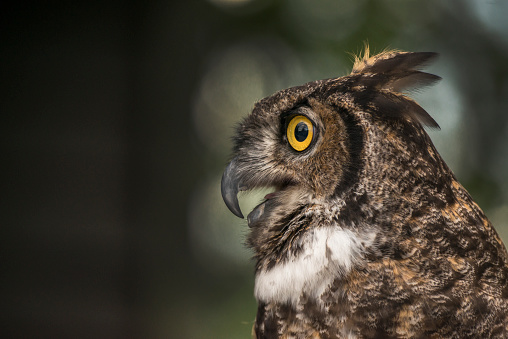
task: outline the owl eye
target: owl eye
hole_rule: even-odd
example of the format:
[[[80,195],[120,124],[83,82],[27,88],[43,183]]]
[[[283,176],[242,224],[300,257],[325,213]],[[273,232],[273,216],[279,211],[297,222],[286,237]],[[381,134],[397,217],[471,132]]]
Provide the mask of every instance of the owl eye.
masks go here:
[[[308,148],[311,143],[313,139],[314,131],[314,127],[311,121],[305,116],[301,115],[297,115],[291,118],[287,126],[286,136],[291,147],[297,151],[302,151]]]

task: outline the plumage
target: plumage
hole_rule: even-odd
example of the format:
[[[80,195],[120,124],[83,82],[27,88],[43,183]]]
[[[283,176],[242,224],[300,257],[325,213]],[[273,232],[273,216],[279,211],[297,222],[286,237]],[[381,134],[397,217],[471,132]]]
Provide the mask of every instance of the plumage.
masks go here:
[[[343,77],[316,81],[281,91],[258,102],[251,113],[238,126],[232,158],[223,175],[221,188],[225,203],[236,216],[243,217],[237,198],[238,191],[267,187],[275,188],[247,217],[250,230],[247,242],[254,252],[256,261],[255,290],[258,306],[254,332],[257,338],[409,338],[417,337],[462,338],[508,337],[508,254],[500,238],[483,212],[457,180],[438,153],[423,127],[439,128],[437,122],[408,95],[407,91],[436,82],[440,77],[420,71],[421,67],[435,58],[436,53],[413,53],[390,51],[370,57],[367,49],[363,57],[356,59],[351,74]]]

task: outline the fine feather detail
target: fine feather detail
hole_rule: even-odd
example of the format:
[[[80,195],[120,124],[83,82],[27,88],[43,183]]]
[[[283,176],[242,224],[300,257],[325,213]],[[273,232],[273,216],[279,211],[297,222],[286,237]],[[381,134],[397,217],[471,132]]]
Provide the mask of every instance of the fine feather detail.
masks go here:
[[[395,74],[409,70],[421,68],[436,58],[438,54],[433,52],[405,52],[397,50],[386,50],[373,56],[370,56],[370,50],[368,44],[362,57],[356,56],[351,74],[360,73],[376,73]]]
[[[362,107],[381,116],[391,118],[405,116],[426,126],[439,129],[437,122],[422,108],[413,100],[402,92],[430,85],[442,79],[438,76],[417,70],[437,57],[437,53],[427,52],[403,52],[395,50],[386,51],[371,57],[368,45],[362,57],[356,56],[354,65],[350,77],[354,80],[353,93],[357,103]]]
[[[346,274],[362,257],[365,247],[372,243],[375,234],[359,234],[350,230],[335,227],[323,227],[308,232],[302,239],[303,252],[292,258],[285,263],[281,263],[268,270],[262,269],[257,272],[255,284],[255,296],[259,301],[288,303],[296,305],[302,293],[308,296],[318,300],[320,295],[329,287],[333,280]]]

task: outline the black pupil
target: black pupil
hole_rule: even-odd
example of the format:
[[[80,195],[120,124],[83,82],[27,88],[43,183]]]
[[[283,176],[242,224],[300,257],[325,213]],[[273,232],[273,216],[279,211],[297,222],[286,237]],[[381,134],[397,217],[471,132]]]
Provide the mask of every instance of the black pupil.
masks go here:
[[[308,134],[309,133],[307,124],[303,123],[305,122],[301,122],[299,123],[298,123],[295,129],[295,137],[298,142],[302,142],[303,141],[307,138]]]

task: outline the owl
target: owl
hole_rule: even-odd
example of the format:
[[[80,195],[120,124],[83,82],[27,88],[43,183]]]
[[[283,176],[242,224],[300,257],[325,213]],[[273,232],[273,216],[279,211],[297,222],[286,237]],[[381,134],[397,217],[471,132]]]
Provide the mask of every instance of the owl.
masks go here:
[[[318,81],[280,91],[258,102],[250,114],[239,124],[234,141],[233,155],[222,176],[221,190],[226,206],[237,216],[243,218],[237,197],[237,192],[269,187],[274,189],[247,216],[249,231],[246,243],[253,250],[255,261],[255,296],[259,305],[252,335],[257,338],[473,338],[508,337],[508,254],[499,236],[485,215],[444,162],[423,127],[439,128],[435,120],[407,94],[410,90],[436,82],[441,77],[420,71],[422,67],[436,57],[436,53],[387,51],[371,57],[367,47],[364,55],[356,58],[351,75]]]

